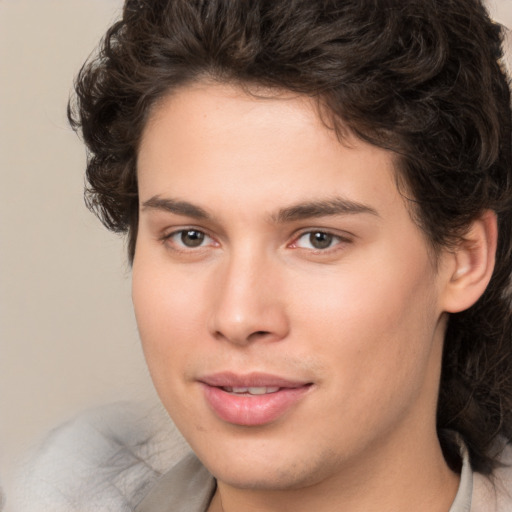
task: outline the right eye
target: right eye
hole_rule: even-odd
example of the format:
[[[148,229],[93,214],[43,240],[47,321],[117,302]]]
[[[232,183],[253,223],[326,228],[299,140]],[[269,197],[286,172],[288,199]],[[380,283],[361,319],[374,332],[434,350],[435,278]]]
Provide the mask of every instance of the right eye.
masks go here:
[[[214,244],[213,239],[202,231],[192,228],[187,229],[182,229],[171,233],[163,238],[164,242],[182,250],[198,248]]]
[[[328,249],[340,242],[340,237],[334,235],[327,232],[321,231],[311,231],[303,234],[298,238],[296,242],[296,246],[298,247],[316,250],[320,251]]]

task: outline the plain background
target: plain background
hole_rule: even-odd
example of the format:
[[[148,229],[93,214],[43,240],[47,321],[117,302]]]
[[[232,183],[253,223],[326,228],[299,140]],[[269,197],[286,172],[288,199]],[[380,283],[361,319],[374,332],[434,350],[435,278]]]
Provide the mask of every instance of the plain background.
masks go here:
[[[85,153],[81,143],[68,126],[65,115],[66,104],[74,76],[85,59],[94,48],[108,25],[120,14],[122,0],[0,0],[0,375],[0,481],[7,485],[15,462],[53,426],[86,408],[121,399],[155,400],[140,348],[130,300],[130,275],[122,239],[107,232],[84,206],[82,196]],[[512,27],[512,0],[489,1],[498,21]]]
[[[130,299],[130,274],[122,238],[106,231],[100,223],[84,206],[83,191],[85,152],[83,145],[68,125],[65,111],[74,76],[110,23],[119,16],[122,2],[118,0],[0,0],[0,373],[0,481],[7,487],[16,461],[26,450],[39,441],[49,429],[86,408],[123,399],[153,399],[153,392],[140,348]]]

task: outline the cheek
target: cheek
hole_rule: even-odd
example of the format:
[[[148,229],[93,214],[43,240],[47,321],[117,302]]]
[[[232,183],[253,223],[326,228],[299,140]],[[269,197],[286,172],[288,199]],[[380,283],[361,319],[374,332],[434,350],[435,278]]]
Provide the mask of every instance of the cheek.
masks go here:
[[[434,275],[431,280],[424,277],[433,274],[429,261],[420,261],[414,268],[406,269],[389,261],[382,254],[378,264],[374,264],[368,259],[359,267],[355,265],[343,269],[337,276],[326,276],[316,282],[314,287],[309,280],[296,287],[293,294],[296,298],[295,324],[299,331],[308,334],[300,341],[309,344],[308,350],[327,358],[329,366],[337,369],[336,381],[354,390],[359,388],[359,397],[366,393],[378,393],[381,386],[390,390],[409,383],[420,382],[428,364],[438,319],[435,304]]]
[[[184,279],[163,266],[133,263],[132,294],[136,318],[141,341],[148,368],[155,388],[164,406],[177,425],[185,432],[190,428],[201,430],[201,422],[191,400],[182,399],[190,396],[187,384],[182,378],[190,364],[190,357],[201,353],[200,341],[205,339],[202,331],[201,306],[196,298],[202,296],[198,285],[199,279]]]
[[[157,387],[161,380],[170,378],[177,373],[169,371],[181,364],[184,356],[192,350],[194,344],[202,337],[201,331],[205,321],[201,321],[203,306],[197,298],[205,295],[204,284],[201,286],[201,279],[186,277],[177,272],[173,272],[156,264],[148,264],[140,258],[134,262],[132,278],[132,296],[138,328],[148,366]]]

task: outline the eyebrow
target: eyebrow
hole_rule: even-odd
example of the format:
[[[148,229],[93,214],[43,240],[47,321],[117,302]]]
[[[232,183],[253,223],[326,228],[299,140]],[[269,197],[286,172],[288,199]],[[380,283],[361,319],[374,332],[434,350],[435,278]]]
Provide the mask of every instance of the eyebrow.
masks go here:
[[[375,216],[379,216],[378,212],[373,208],[362,203],[356,202],[344,198],[337,197],[327,200],[309,201],[289,206],[281,209],[271,215],[270,220],[276,224],[291,222],[311,218],[315,218],[327,216],[354,214],[370,214]],[[142,203],[142,210],[150,209],[159,210],[200,220],[207,220],[213,218],[204,209],[189,202],[168,198],[163,198],[157,195]]]
[[[210,218],[210,215],[202,208],[191,203],[170,198],[162,198],[158,195],[152,197],[142,204],[142,210],[150,209],[151,210],[159,210],[200,220],[205,220]]]
[[[327,216],[353,214],[370,214],[375,216],[379,216],[378,211],[367,205],[349,200],[344,198],[336,197],[332,199],[316,201],[310,201],[290,206],[279,210],[276,214],[272,215],[272,220],[277,223],[283,223],[312,218]]]

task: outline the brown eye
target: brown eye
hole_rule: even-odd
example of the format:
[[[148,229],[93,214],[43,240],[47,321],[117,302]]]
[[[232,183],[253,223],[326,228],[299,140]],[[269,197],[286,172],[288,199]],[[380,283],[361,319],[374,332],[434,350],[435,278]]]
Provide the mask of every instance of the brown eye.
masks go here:
[[[183,245],[187,247],[193,248],[198,247],[202,245],[205,239],[205,234],[200,231],[192,229],[187,230],[180,231],[180,240]]]
[[[304,233],[299,237],[295,243],[295,246],[300,248],[314,250],[324,250],[328,249],[332,247],[341,241],[340,237],[327,232],[321,231],[310,231]]]
[[[313,232],[309,234],[309,244],[316,249],[325,249],[331,246],[334,238],[334,236],[330,234],[322,232]]]
[[[319,229],[313,229],[308,231],[304,231],[295,239],[291,245],[291,247],[310,251],[311,254],[331,254],[331,253],[345,248],[353,242],[353,235],[347,233],[347,235],[341,234],[341,235]]]
[[[169,250],[185,254],[187,253],[191,255],[194,254],[202,253],[202,250],[219,247],[219,244],[210,236],[203,231],[192,227],[188,228],[180,229],[162,237],[161,240],[166,248]]]

